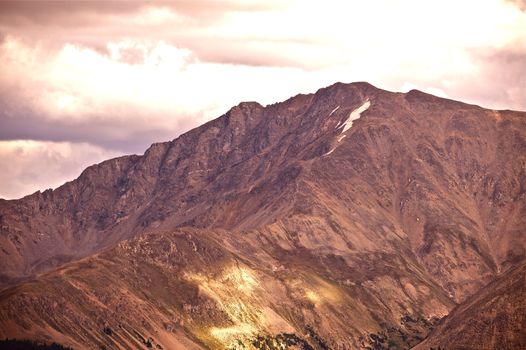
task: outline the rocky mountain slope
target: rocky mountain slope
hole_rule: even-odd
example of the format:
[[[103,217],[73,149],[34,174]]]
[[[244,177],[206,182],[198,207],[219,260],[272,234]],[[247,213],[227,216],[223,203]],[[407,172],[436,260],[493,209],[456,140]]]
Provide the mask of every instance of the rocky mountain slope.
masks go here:
[[[142,155],[118,158],[90,167],[77,179],[53,191],[37,193],[16,201],[0,201],[0,270],[4,287],[46,271],[57,270],[2,292],[2,328],[6,333],[37,338],[51,333],[53,339],[78,347],[117,346],[125,348],[150,337],[163,347],[180,338],[185,347],[249,347],[260,342],[290,342],[289,346],[319,348],[408,348],[422,340],[440,317],[501,273],[523,261],[526,250],[526,112],[490,110],[436,97],[414,90],[406,94],[383,91],[366,83],[338,84],[265,107],[255,103],[241,103],[223,116],[166,143],[155,144]],[[109,327],[118,339],[99,332],[108,314],[117,320]],[[104,250],[100,255],[73,262]]]
[[[526,349],[526,263],[522,263],[484,287],[465,302],[455,308],[451,313],[424,342],[418,345],[415,350],[441,347],[445,349],[500,349],[505,350]]]
[[[142,235],[101,254],[67,266],[30,282],[4,291],[0,296],[0,337],[8,336],[24,339],[54,340],[77,349],[88,348],[146,348],[148,343],[166,349],[189,348],[234,349],[265,348],[262,344],[268,343],[275,350],[286,344],[306,349],[354,349],[381,342],[396,348],[407,348],[418,343],[452,305],[447,296],[414,261],[402,261],[402,256],[377,256],[382,261],[393,260],[393,267],[372,263],[368,264],[369,276],[362,271],[347,272],[356,276],[341,276],[345,261],[318,262],[317,257],[299,253],[277,260],[273,246],[256,241],[255,234],[233,236],[231,242],[225,242],[226,232],[190,229]],[[241,255],[231,248],[232,241],[258,253]]]

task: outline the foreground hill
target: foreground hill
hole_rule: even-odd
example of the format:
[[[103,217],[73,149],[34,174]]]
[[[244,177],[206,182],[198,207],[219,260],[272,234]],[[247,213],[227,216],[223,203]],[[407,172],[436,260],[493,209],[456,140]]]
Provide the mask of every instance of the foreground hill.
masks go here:
[[[241,103],[223,116],[166,143],[155,144],[142,155],[117,158],[86,169],[79,178],[53,191],[35,194],[16,201],[0,201],[0,269],[4,287],[34,276],[35,280],[5,289],[1,295],[3,332],[39,340],[46,336],[74,347],[135,347],[137,340],[147,346],[148,337],[165,348],[176,338],[190,348],[250,347],[259,342],[290,342],[290,346],[321,349],[408,348],[423,339],[438,319],[496,277],[523,261],[526,253],[526,113],[490,110],[429,95],[415,90],[405,94],[383,91],[366,83],[338,84],[265,107],[255,103]],[[102,322],[110,316],[119,320],[106,330]]]
[[[511,350],[518,349],[526,349],[526,262],[507,272],[483,288],[465,302],[454,308],[450,315],[437,327],[425,341],[415,348],[415,350],[426,350],[430,347],[448,349],[478,350],[493,349]]]
[[[445,294],[414,261],[404,259],[403,255],[378,255],[378,263],[365,261],[362,268],[346,271],[344,259],[315,256],[306,251],[283,256],[257,232],[232,236],[227,232],[185,229],[177,231],[143,235],[92,258],[85,259],[0,294],[0,336],[56,341],[75,348],[146,348],[149,343],[167,349],[265,348],[261,344],[294,345],[307,349],[358,348],[380,342],[395,348],[407,348],[418,343],[453,304]],[[244,247],[242,256],[233,244]],[[383,265],[383,261],[392,261],[393,267]]]

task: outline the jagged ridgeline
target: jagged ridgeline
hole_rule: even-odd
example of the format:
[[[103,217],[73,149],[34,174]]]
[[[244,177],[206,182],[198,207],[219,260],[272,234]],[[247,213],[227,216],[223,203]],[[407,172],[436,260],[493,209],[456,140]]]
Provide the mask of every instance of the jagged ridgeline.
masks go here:
[[[462,349],[519,349],[524,343],[524,270],[520,268],[526,255],[526,112],[491,110],[437,97],[414,90],[407,93],[386,92],[367,83],[337,84],[310,94],[300,95],[266,107],[254,102],[241,103],[222,116],[165,143],[153,144],[144,154],[117,158],[87,168],[78,178],[58,188],[11,201],[0,201],[0,337],[60,344],[77,349],[364,349],[455,348],[455,334],[465,334]],[[484,320],[472,328],[461,326],[464,320]],[[507,291],[497,288],[496,279],[515,287]],[[497,308],[485,309],[489,302]]]

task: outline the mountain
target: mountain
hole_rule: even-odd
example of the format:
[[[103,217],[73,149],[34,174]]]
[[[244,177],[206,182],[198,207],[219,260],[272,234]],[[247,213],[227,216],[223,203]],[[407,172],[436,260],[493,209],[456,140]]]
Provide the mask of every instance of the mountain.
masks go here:
[[[239,104],[224,115],[169,142],[152,145],[143,156],[125,156],[87,168],[79,178],[52,191],[39,192],[16,201],[0,201],[0,271],[4,288],[0,297],[0,336],[52,341],[79,348],[158,346],[165,348],[278,348],[278,342],[291,348],[338,349],[402,349],[417,345],[443,316],[488,283],[511,270],[526,258],[526,112],[489,110],[412,90],[406,94],[384,91],[366,83],[338,84],[265,107],[253,102]]]

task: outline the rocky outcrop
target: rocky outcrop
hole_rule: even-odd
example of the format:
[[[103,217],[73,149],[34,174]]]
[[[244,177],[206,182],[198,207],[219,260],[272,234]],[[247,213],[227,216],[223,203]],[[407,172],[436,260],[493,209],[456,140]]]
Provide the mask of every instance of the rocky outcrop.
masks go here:
[[[526,262],[507,271],[464,302],[453,309],[451,313],[436,328],[425,341],[413,349],[417,350],[432,348],[474,350],[496,349],[511,350],[526,348],[526,296]]]

